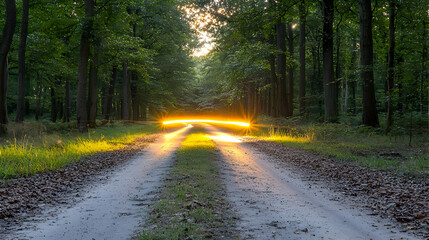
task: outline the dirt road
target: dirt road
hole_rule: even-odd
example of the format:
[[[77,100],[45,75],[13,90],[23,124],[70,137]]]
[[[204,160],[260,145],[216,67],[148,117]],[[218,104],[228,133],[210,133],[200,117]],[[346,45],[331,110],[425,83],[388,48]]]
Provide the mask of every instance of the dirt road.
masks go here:
[[[139,230],[139,225],[145,217],[145,211],[156,190],[162,184],[162,180],[166,175],[172,164],[175,151],[183,140],[189,128],[184,128],[164,135],[141,153],[111,176],[109,181],[101,185],[89,186],[79,203],[69,208],[65,206],[50,210],[38,217],[20,226],[21,230],[10,236],[5,239],[44,239],[48,240],[86,239],[127,239]]]
[[[368,212],[360,207],[354,206],[338,193],[329,190],[322,184],[315,184],[304,180],[305,176],[294,168],[280,166],[267,154],[256,150],[250,145],[220,129],[209,125],[203,125],[219,148],[221,171],[226,191],[227,200],[233,205],[237,219],[236,227],[243,239],[411,239],[417,239],[412,235],[401,232],[395,228],[395,224],[376,216],[370,216]],[[127,239],[135,233],[144,219],[147,218],[148,206],[162,183],[173,163],[174,153],[187,134],[191,125],[171,133],[165,134],[126,165],[117,170],[107,182],[87,187],[77,204],[60,206],[22,224],[14,234],[6,237],[6,239]]]
[[[220,151],[222,159],[222,167],[229,201],[234,204],[239,218],[238,229],[244,239],[371,239],[417,239],[413,236],[403,233],[392,227],[391,223],[378,217],[368,215],[370,212],[357,208],[349,203],[337,201],[342,196],[327,189],[302,180],[303,176],[290,169],[286,169],[275,164],[268,155],[252,149],[250,145],[242,143],[240,139],[226,133],[216,127],[207,127],[210,132]]]

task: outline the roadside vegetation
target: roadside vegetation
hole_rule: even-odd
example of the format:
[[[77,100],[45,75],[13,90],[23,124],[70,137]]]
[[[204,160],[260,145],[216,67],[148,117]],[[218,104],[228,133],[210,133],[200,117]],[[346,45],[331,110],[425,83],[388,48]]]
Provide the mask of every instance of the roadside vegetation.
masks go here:
[[[224,210],[226,204],[222,198],[222,188],[219,177],[219,168],[216,162],[217,155],[214,142],[207,135],[202,132],[202,129],[194,128],[191,133],[185,140],[177,153],[177,159],[172,173],[166,181],[166,185],[162,191],[158,202],[153,206],[149,223],[150,229],[147,229],[138,236],[139,239],[200,239],[233,237],[227,232],[226,226],[230,226],[232,222],[231,216],[225,219]]]
[[[425,127],[427,120],[423,118],[415,120],[413,129],[405,128],[398,128],[387,133],[381,128],[374,128],[353,124],[354,119],[349,117],[343,121],[348,121],[348,124],[322,123],[306,122],[299,118],[291,119],[275,119],[267,117],[260,117],[261,126],[252,130],[249,136],[268,141],[273,141],[291,147],[295,147],[306,150],[310,150],[326,156],[331,156],[341,160],[353,161],[357,163],[371,168],[375,168],[416,175],[425,175],[429,174],[429,148],[428,133]],[[400,126],[407,126],[406,121]]]
[[[95,129],[91,130],[86,133],[81,133],[75,129],[75,125],[71,123],[59,123],[27,122],[23,124],[10,125],[10,135],[0,140],[0,178],[4,179],[19,176],[26,176],[44,171],[59,169],[70,163],[78,161],[87,156],[97,153],[117,150],[123,148],[138,138],[151,133],[158,131],[158,126],[155,124],[130,124],[114,123]]]

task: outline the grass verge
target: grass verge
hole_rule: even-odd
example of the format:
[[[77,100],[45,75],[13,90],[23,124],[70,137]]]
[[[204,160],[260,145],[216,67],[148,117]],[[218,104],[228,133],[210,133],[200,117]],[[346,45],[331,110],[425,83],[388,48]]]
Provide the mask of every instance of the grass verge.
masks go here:
[[[132,142],[137,138],[158,131],[158,127],[154,124],[149,125],[139,124],[131,124],[127,125],[119,124],[115,124],[110,126],[91,130],[87,133],[83,134],[75,132],[63,133],[62,134],[57,132],[49,134],[32,135],[30,138],[24,135],[21,139],[15,138],[7,139],[2,142],[0,146],[0,178],[4,179],[19,176],[25,176],[44,171],[58,169],[70,163],[78,161],[83,157],[87,156],[100,152],[112,151],[120,149]]]
[[[219,170],[215,160],[217,157],[214,143],[207,135],[201,132],[201,129],[194,128],[191,133],[185,140],[177,153],[177,159],[171,175],[166,184],[161,194],[158,202],[153,206],[149,223],[150,229],[144,231],[138,235],[138,239],[199,239],[216,238],[221,239],[226,237],[231,239],[231,235],[227,236],[228,232],[227,226],[231,225],[233,218],[225,219],[224,211],[226,204],[222,198],[222,186],[220,185]]]
[[[306,150],[310,150],[326,156],[331,156],[341,160],[352,161],[368,167],[415,175],[429,175],[429,143],[426,133],[414,134],[411,146],[409,143],[409,136],[405,135],[387,135],[375,129],[361,126],[353,126],[342,124],[294,124],[288,125],[286,124],[282,126],[272,127],[267,126],[254,129],[250,136],[263,140],[276,142],[286,146],[299,148]]]

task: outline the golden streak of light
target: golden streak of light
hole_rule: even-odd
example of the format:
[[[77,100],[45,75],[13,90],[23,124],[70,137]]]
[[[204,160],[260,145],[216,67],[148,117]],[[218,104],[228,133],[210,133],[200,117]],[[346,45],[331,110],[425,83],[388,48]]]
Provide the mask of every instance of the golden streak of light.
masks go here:
[[[219,132],[214,133],[217,135],[213,136],[207,136],[214,141],[226,142],[230,142],[237,143],[242,142],[242,141],[235,137],[228,134],[223,133]]]
[[[223,124],[234,125],[244,127],[250,127],[250,123],[246,122],[227,121],[223,121],[206,119],[181,119],[183,120],[178,120],[164,121],[163,124],[164,125],[181,123],[185,124],[190,123],[212,123]]]
[[[164,135],[167,140],[175,137],[180,134],[184,132],[188,129],[193,127],[190,123],[189,125],[171,133]]]

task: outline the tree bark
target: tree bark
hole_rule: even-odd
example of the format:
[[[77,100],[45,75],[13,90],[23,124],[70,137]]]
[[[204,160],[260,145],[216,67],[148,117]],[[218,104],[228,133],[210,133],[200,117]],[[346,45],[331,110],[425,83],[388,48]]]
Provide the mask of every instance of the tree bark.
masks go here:
[[[293,116],[293,112],[294,108],[293,104],[294,92],[294,63],[293,61],[289,64],[288,69],[288,76],[287,74],[288,82],[288,111],[287,115],[288,117]],[[288,25],[288,45],[289,55],[291,59],[293,59],[294,53],[294,40],[292,24],[290,22]]]
[[[395,74],[394,70],[395,64],[394,66],[395,50],[395,15],[396,7],[395,0],[390,0],[389,3],[389,41],[388,63],[387,82],[387,111],[386,126],[386,130],[389,131],[393,123],[393,108],[392,99],[394,91],[394,80]]]
[[[78,69],[78,82],[76,110],[77,114],[77,126],[81,132],[87,131],[87,113],[86,104],[87,84],[88,66],[88,62],[90,51],[90,40],[93,22],[94,12],[94,0],[85,0],[85,16],[82,34],[80,44],[80,51]]]
[[[35,120],[38,121],[39,119],[40,111],[41,93],[41,86],[40,81],[39,74],[40,73],[36,72],[36,103],[35,116]]]
[[[57,118],[57,101],[56,97],[55,90],[52,86],[51,88],[51,92],[50,90],[51,98],[51,121],[55,123]]]
[[[88,95],[88,124],[90,128],[95,128],[96,126],[97,107],[98,99],[98,49],[95,49],[92,61],[90,65],[90,71]]]
[[[122,117],[124,121],[124,123],[128,122],[129,119],[128,104],[128,65],[125,61],[123,64],[123,70],[122,89]]]
[[[341,80],[342,66],[341,68],[340,53],[341,42],[340,29],[340,24],[342,19],[342,15],[339,23],[337,24],[336,29],[336,52],[335,71],[336,91],[337,95],[336,100],[337,98],[337,105],[338,103],[339,93],[339,86],[341,82],[345,82],[346,81],[345,79]],[[344,91],[346,87],[344,85],[343,90],[343,98],[346,95]],[[337,110],[338,109],[338,105],[337,106]],[[338,114],[338,110],[337,111]]]
[[[334,78],[333,45],[333,31],[334,9],[334,5],[333,0],[324,0],[322,4],[323,6],[323,72],[324,92],[325,114],[325,122],[336,122],[338,113],[337,105],[338,105],[337,85]]]
[[[271,87],[270,96],[270,107],[269,112],[270,116],[274,117],[278,117],[279,116],[278,105],[278,90],[279,86],[278,79],[276,73],[275,58],[274,54],[270,54],[269,58],[270,72]],[[270,36],[270,43],[274,45],[274,36]]]
[[[108,91],[105,97],[105,115],[104,119],[106,120],[110,120],[110,118],[112,110],[112,104],[114,93],[115,83],[117,75],[117,68],[115,65],[112,70],[112,74],[108,87]]]
[[[6,94],[7,94],[8,70],[7,56],[12,42],[13,35],[15,31],[16,21],[16,5],[15,0],[5,0],[5,7],[6,11],[5,16],[5,26],[4,26],[0,41],[0,125],[8,123],[7,111]],[[0,133],[1,134],[5,132],[1,126]]]
[[[351,94],[352,94],[350,102],[350,111],[355,115],[357,114],[356,101],[356,72],[355,74],[356,68],[355,68],[357,57],[357,50],[358,52],[357,45],[357,40],[354,38],[353,37],[352,53],[350,66],[351,72],[348,78],[350,80],[351,78],[350,84]]]
[[[4,67],[4,80],[3,91],[2,91],[4,98],[5,98],[3,103],[0,107],[3,107],[5,111],[3,116],[4,118],[4,122],[1,122],[0,125],[0,135],[1,135],[6,132],[4,130],[3,132],[2,124],[7,124],[8,122],[7,102],[7,93],[9,77],[9,63],[7,57],[6,60]]]
[[[28,28],[29,3],[29,0],[22,0],[22,12],[21,27],[20,38],[18,58],[18,90],[17,109],[15,121],[18,123],[23,122],[24,118],[25,110],[25,59]]]
[[[61,100],[57,101],[57,109],[59,110],[58,115],[58,119],[63,120],[64,112],[63,102],[64,101]]]
[[[361,52],[360,59],[361,69],[362,91],[362,121],[364,125],[376,127],[379,126],[378,114],[376,108],[375,89],[374,85],[373,62],[373,50],[372,27],[372,17],[371,0],[359,0],[358,3],[359,7],[360,29],[360,44]]]
[[[422,52],[421,69],[420,90],[419,98],[420,100],[420,112],[421,116],[423,114],[424,98],[424,81],[425,81],[429,82],[428,75],[428,69],[426,65],[427,57],[428,53],[427,46],[427,37],[426,39],[427,33],[426,27],[427,25],[427,19],[425,18],[422,23],[423,27],[422,42],[423,42],[422,47]],[[428,116],[429,114],[429,96],[428,99],[427,106]],[[428,120],[428,127],[429,125],[429,118]],[[428,90],[428,96],[429,94],[429,88]]]
[[[66,84],[65,101],[65,110],[64,121],[66,122],[70,122],[70,81],[68,80],[66,80]]]
[[[141,115],[142,113],[142,119],[143,121],[147,121],[147,107],[146,103],[143,103],[142,108]]]
[[[140,101],[139,100],[139,96],[137,84],[138,79],[137,75],[135,71],[132,71],[131,74],[131,82],[130,87],[131,91],[132,109],[133,122],[134,121],[139,121],[139,105]]]
[[[279,52],[277,55],[277,67],[279,87],[278,90],[278,102],[277,102],[280,116],[287,117],[288,109],[288,101],[286,81],[286,56],[285,51],[286,53],[286,27],[284,23],[279,19],[277,23],[276,31],[277,33],[277,49]]]
[[[306,21],[305,4],[305,0],[302,0],[302,1],[299,7],[300,23],[300,42],[299,57],[300,65],[299,88],[299,102],[300,116],[304,116],[306,112],[305,98],[306,90],[306,63],[305,59],[306,45],[306,32],[305,34],[306,28]]]

